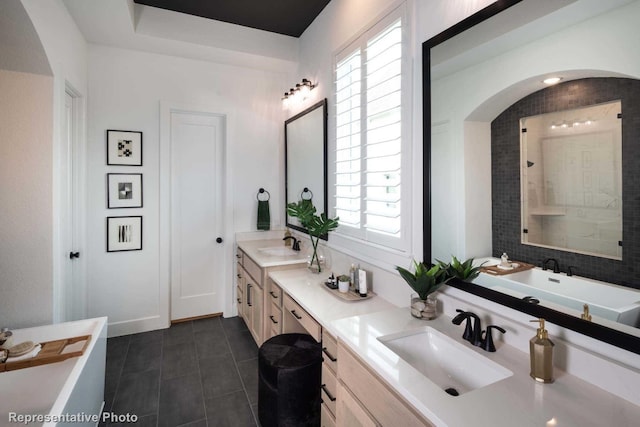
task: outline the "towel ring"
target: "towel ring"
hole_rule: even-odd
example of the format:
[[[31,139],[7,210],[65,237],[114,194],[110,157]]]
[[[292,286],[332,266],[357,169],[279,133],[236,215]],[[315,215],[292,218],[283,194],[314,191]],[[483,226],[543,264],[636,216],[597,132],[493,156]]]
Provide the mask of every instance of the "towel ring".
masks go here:
[[[313,193],[306,187],[305,187],[302,192],[300,196],[302,200],[312,200],[313,198]],[[307,199],[304,198],[304,194],[307,193],[311,194],[309,195],[311,196]]]
[[[256,196],[257,200],[260,201],[269,201],[270,199],[270,193],[266,190],[264,188],[260,188]],[[266,193],[267,197],[265,200],[261,200],[260,198],[260,194],[263,194]]]

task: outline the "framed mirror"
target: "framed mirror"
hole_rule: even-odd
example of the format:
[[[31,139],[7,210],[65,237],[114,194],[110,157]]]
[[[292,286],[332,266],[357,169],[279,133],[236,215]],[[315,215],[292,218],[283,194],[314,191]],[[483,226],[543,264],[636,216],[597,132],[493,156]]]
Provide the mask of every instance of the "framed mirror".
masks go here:
[[[504,250],[514,259],[537,265],[547,258],[556,258],[565,273],[569,265],[578,266],[575,275],[607,283],[593,285],[595,301],[604,301],[610,298],[608,285],[625,290],[629,305],[639,304],[640,273],[639,220],[635,213],[640,207],[638,186],[633,177],[640,173],[640,164],[634,160],[640,152],[635,135],[639,127],[633,124],[640,116],[640,52],[633,45],[636,22],[640,12],[640,0],[613,0],[606,2],[583,0],[504,0],[498,1],[423,43],[424,233],[424,262],[446,259],[453,255],[477,258],[487,256],[499,257]],[[622,249],[611,256],[594,255],[592,250],[571,250],[523,244],[522,187],[522,169],[529,165],[520,156],[520,118],[591,106],[621,100],[622,118],[622,198]],[[640,354],[640,328],[605,319],[583,320],[576,310],[557,302],[532,303],[511,290],[452,280],[452,286],[625,349]],[[622,88],[589,98],[583,89],[595,83],[609,87],[610,82]],[[529,101],[533,108],[502,121],[511,109]],[[586,187],[594,184],[582,173],[580,187],[584,204]],[[554,76],[562,78],[561,83],[547,87],[542,80]],[[496,145],[495,134],[505,128],[505,145]],[[460,199],[452,202],[450,194],[461,194]],[[556,99],[564,100],[563,106],[553,104]],[[617,205],[603,200],[603,207]]]
[[[311,201],[315,207],[318,215],[328,212],[327,191],[327,102],[326,98],[285,121],[285,209],[287,204],[297,202],[302,199]],[[286,214],[286,226],[302,232],[307,232],[297,219]],[[325,241],[327,236],[321,236]]]

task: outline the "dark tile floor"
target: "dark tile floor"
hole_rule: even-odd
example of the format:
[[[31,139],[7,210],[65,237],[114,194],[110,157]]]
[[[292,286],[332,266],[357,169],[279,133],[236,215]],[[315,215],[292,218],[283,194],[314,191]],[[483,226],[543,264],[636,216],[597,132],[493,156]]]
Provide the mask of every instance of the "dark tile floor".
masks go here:
[[[148,426],[231,427],[257,426],[258,382],[258,349],[250,333],[242,319],[235,317],[226,319],[218,317],[185,322],[173,325],[168,329],[112,338],[108,338],[105,389],[105,412],[119,415],[134,414],[138,416],[138,425]]]

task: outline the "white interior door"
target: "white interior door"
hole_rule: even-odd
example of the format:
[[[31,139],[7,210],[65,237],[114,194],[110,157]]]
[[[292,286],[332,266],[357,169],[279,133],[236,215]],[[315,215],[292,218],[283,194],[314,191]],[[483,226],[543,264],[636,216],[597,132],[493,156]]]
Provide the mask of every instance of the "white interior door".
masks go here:
[[[57,258],[59,262],[60,271],[55,289],[54,321],[61,322],[84,318],[84,289],[81,280],[82,263],[80,251],[80,201],[79,174],[81,170],[78,139],[80,126],[79,119],[79,99],[69,92],[65,91],[65,106],[62,117],[62,128],[59,165],[60,169],[58,216],[59,214],[59,242]]]
[[[171,320],[188,318],[222,312],[224,308],[223,285],[224,281],[222,229],[223,208],[222,203],[223,175],[222,152],[224,144],[224,119],[220,116],[200,113],[170,112],[171,176]]]

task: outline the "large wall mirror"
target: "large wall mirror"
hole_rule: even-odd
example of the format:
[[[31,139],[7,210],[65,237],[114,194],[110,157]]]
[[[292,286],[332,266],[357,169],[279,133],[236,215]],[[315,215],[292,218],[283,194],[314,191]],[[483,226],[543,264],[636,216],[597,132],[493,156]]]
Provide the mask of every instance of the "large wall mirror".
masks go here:
[[[286,205],[302,200],[310,200],[316,208],[316,213],[319,214],[328,212],[327,198],[327,100],[325,99],[285,121],[285,183]],[[302,232],[308,232],[301,225],[297,218],[292,217],[287,214],[286,221],[287,226]],[[322,236],[326,241],[326,236]]]
[[[498,257],[506,251],[511,258],[538,265],[546,258],[558,259],[563,274],[572,266],[574,275],[594,280],[591,301],[608,301],[612,288],[620,289],[628,306],[640,305],[640,186],[637,181],[640,171],[640,52],[637,48],[637,22],[640,17],[640,0],[553,0],[502,0],[492,4],[423,44],[424,180],[424,255],[427,262],[451,257]],[[472,284],[452,281],[453,286],[636,353],[640,354],[640,325],[600,319],[585,321],[575,309],[557,302],[530,303],[511,289],[492,287],[478,281]],[[532,134],[523,139],[523,123],[535,125],[536,120],[560,127],[555,134],[540,135],[541,145],[534,146]],[[588,115],[605,113],[599,107],[614,115],[590,121],[612,126],[596,136],[575,129],[590,126]],[[561,83],[548,87],[543,80],[558,76]],[[557,181],[562,168],[567,172],[569,183]],[[551,142],[567,141],[564,148]],[[570,120],[574,135],[567,129]],[[461,195],[452,201],[451,194]]]

